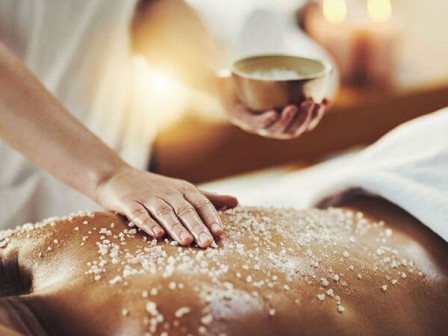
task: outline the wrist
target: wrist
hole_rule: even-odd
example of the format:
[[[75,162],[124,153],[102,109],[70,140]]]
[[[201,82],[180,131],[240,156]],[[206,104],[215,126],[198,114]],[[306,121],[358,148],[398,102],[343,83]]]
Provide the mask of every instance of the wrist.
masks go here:
[[[121,161],[106,166],[91,172],[90,177],[93,186],[88,196],[95,201],[99,203],[99,196],[101,191],[104,187],[107,184],[113,179],[123,174],[131,172],[136,169],[132,167],[125,162]]]

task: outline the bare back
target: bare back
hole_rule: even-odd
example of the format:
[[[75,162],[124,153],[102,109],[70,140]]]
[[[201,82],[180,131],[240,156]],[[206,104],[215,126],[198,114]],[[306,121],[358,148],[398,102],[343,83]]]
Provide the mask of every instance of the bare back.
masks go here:
[[[4,295],[24,293],[7,299],[19,302],[35,316],[43,334],[92,335],[150,334],[155,335],[240,335],[355,334],[372,335],[376,334],[439,335],[448,330],[448,324],[444,317],[448,312],[447,245],[411,217],[394,206],[378,200],[359,200],[338,209],[298,211],[292,209],[242,208],[221,213],[227,230],[216,247],[205,250],[197,248],[181,248],[172,243],[152,241],[126,224],[121,217],[107,213],[81,215],[23,228],[3,235],[2,243],[4,284],[21,283],[4,287]]]

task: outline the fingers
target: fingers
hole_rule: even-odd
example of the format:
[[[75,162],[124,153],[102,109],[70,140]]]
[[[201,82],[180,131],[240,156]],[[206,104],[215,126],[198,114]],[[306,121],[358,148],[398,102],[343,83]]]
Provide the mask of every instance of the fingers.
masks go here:
[[[312,114],[312,118],[308,126],[307,131],[312,131],[319,123],[323,117],[326,106],[323,104],[315,104]]]
[[[193,192],[189,192],[185,194],[185,198],[195,207],[195,209],[200,216],[202,220],[213,235],[218,236],[224,232],[222,223],[220,218],[214,206],[208,198],[198,191]]]
[[[279,117],[278,111],[271,110],[261,113],[256,114],[248,110],[240,103],[236,103],[234,109],[234,114],[232,120],[236,124],[243,129],[252,132],[256,132],[261,129],[265,129],[274,123]]]
[[[158,222],[163,226],[170,236],[174,239],[181,245],[185,246],[191,244],[193,241],[193,237],[184,226],[184,225],[179,219],[174,210],[172,206],[165,201],[159,198],[152,198],[146,206],[153,218],[157,219]],[[186,210],[179,209],[181,212]]]
[[[266,137],[280,139],[289,139],[297,137],[305,132],[313,130],[318,124],[324,115],[324,111],[329,102],[325,99],[319,104],[314,103],[311,99],[305,99],[299,106],[289,105],[280,113],[274,110],[270,110],[262,113],[255,113],[249,110],[242,104],[238,102],[234,104],[232,122],[248,132],[255,133]]]
[[[184,199],[178,198],[171,203],[177,216],[183,224],[193,236],[198,245],[203,248],[208,247],[213,243],[213,236],[211,235],[210,230],[218,234],[222,234],[222,226],[218,217],[216,219],[208,208],[212,208],[216,212],[210,202],[206,198],[205,201],[194,196],[190,196],[191,201],[189,202]],[[201,209],[204,214],[204,222],[198,214],[197,209]],[[191,203],[195,202],[197,208]],[[203,223],[207,223],[207,226]]]
[[[220,218],[217,212],[216,208],[234,208],[238,203],[237,199],[231,196],[208,193],[203,194],[191,184],[189,188],[184,188],[178,192],[162,198],[156,197],[152,198],[145,204],[137,202],[124,213],[133,223],[150,236],[156,238],[161,238],[167,233],[181,245],[186,246],[191,244],[194,240],[200,247],[205,248],[210,246],[213,242],[213,236],[220,236],[224,231],[223,226]]]
[[[281,113],[280,116],[274,124],[267,128],[267,131],[272,134],[276,134],[280,135],[286,132],[286,131],[289,127],[291,123],[294,119],[297,114],[298,110],[297,106],[292,105],[288,105],[290,106],[285,107]]]
[[[228,195],[222,195],[204,191],[200,189],[200,191],[204,196],[208,198],[215,208],[219,210],[230,209],[234,208],[238,205],[238,201],[235,197]]]
[[[140,203],[136,202],[134,206],[129,208],[125,213],[128,219],[129,219],[136,225],[146,233],[151,236],[155,238],[161,238],[165,233],[164,229],[153,219],[147,209]]]
[[[304,133],[308,128],[309,122],[310,122],[314,105],[312,101],[308,100],[304,100],[300,105],[300,110],[295,120],[291,124],[287,132],[289,134],[293,137],[297,137]]]

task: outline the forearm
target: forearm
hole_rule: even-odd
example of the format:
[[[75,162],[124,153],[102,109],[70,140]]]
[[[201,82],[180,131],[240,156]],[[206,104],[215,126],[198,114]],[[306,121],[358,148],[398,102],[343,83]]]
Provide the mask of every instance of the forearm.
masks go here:
[[[99,184],[116,171],[127,166],[115,153],[71,115],[64,108],[44,87],[19,60],[0,43],[0,138],[19,151],[36,164],[64,182],[90,197],[95,199],[95,192]]]

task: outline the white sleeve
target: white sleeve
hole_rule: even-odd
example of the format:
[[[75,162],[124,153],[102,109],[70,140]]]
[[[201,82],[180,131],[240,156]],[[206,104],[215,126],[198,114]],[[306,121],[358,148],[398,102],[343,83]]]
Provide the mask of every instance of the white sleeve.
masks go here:
[[[371,194],[380,196],[399,206],[414,216],[448,242],[448,107],[432,114],[409,121],[390,132],[374,144],[362,151],[359,156],[344,167],[342,172],[329,179],[314,190],[312,203],[317,204],[325,200],[337,199],[338,195],[348,190],[359,189]]]

